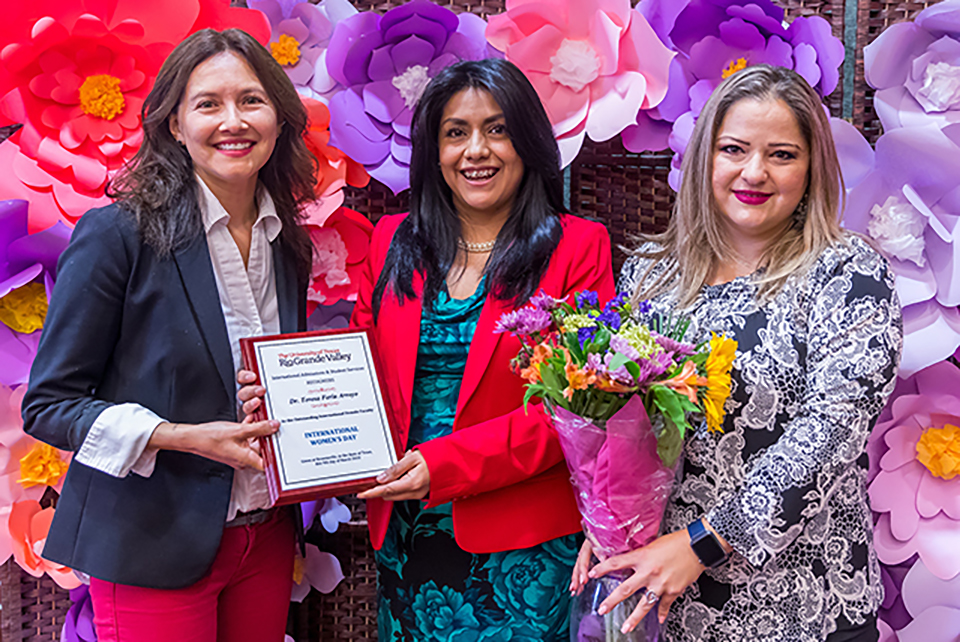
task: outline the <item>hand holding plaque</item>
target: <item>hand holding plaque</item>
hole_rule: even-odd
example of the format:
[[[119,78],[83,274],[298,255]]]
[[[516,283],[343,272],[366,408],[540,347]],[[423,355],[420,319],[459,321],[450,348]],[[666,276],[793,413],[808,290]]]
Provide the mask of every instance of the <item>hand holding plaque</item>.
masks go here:
[[[241,347],[245,368],[254,372],[267,392],[256,414],[256,419],[275,419],[281,422],[279,432],[260,440],[271,500],[278,505],[357,492],[376,486],[376,476],[398,461],[397,439],[387,401],[381,391],[375,348],[367,330],[347,329],[268,336],[241,339]]]

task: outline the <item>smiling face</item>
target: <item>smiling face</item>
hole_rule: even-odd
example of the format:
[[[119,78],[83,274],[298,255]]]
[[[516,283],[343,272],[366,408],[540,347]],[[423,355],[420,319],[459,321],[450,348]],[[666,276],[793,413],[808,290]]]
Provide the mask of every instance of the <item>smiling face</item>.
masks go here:
[[[279,131],[276,109],[253,69],[242,57],[232,52],[222,52],[200,63],[191,74],[177,110],[169,119],[170,131],[176,139],[186,146],[197,173],[215,194],[251,189],[256,183],[259,170],[266,164],[274,149]]]
[[[451,190],[454,205],[461,217],[473,220],[485,220],[508,217],[524,173],[524,166],[509,137],[501,108],[489,92],[469,87],[454,95],[445,106],[441,120],[439,136],[439,161],[444,180]]]
[[[727,240],[734,248],[770,244],[792,225],[792,216],[807,188],[810,160],[809,147],[790,108],[781,100],[756,100],[747,98],[735,103],[726,113],[714,144],[712,184],[715,199],[721,213],[720,224]]]

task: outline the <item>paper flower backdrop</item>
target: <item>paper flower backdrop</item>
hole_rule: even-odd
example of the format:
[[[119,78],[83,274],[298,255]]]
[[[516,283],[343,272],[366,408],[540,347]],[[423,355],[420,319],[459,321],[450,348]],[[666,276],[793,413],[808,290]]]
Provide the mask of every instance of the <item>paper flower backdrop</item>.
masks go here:
[[[843,121],[833,120],[832,125],[849,194],[843,224],[848,228],[872,237],[890,261],[897,278],[896,285],[904,317],[904,347],[899,376],[906,377],[953,354],[960,344],[960,219],[960,190],[957,185],[960,174],[960,122],[941,128],[935,124],[890,130],[878,140],[875,153],[857,130]]]
[[[0,126],[19,123],[24,126],[0,147],[0,164],[9,170],[0,174],[0,198],[24,198],[31,201],[30,231],[45,229],[61,219],[73,223],[89,209],[109,203],[103,192],[108,179],[135,151],[141,142],[140,108],[166,55],[186,36],[202,28],[240,27],[266,43],[269,37],[269,26],[262,12],[229,7],[229,0],[182,0],[172,12],[164,3],[107,1],[82,3],[69,0],[43,0],[13,3],[0,22],[0,43],[7,43],[0,52]]]
[[[92,602],[87,585],[82,585],[70,591],[70,599],[72,603],[64,619],[64,623],[61,632],[61,642],[97,642],[97,637],[94,626]]]
[[[355,301],[358,292],[360,271],[368,252],[374,224],[361,214],[342,206],[326,219],[322,226],[308,224],[307,228],[315,247],[310,285],[307,292],[308,305],[307,312],[308,316],[312,314],[316,305],[330,305],[342,300]]]
[[[456,14],[427,0],[414,0],[391,9],[383,16],[365,11],[338,23],[330,42],[327,58],[328,70],[332,78],[347,88],[331,98],[331,144],[365,166],[371,175],[397,193],[409,187],[409,164],[411,156],[410,131],[413,108],[431,78],[444,68],[461,60],[486,58],[489,54],[483,34],[486,24],[481,18],[470,13]]]
[[[874,99],[874,107],[886,132],[899,127],[923,125],[933,123],[942,126],[960,121],[960,1],[949,0],[932,6],[919,13],[913,21],[892,25],[864,49],[865,76],[868,83],[877,90]]]
[[[343,88],[329,74],[326,67],[326,51],[335,25],[342,20],[356,14],[358,10],[347,0],[324,0],[318,4],[285,0],[249,0],[248,7],[264,12],[270,22],[271,32],[269,47],[274,57],[281,65],[288,76],[302,95],[327,102],[334,93]]]
[[[675,153],[669,180],[671,187],[678,190],[682,157],[697,118],[710,95],[720,82],[736,71],[751,65],[765,63],[793,69],[807,80],[823,98],[836,88],[844,55],[843,43],[832,35],[830,24],[818,16],[797,18],[787,27],[783,26],[784,10],[769,0],[736,0],[721,3],[710,0],[641,0],[637,7],[664,41],[679,54],[671,67],[669,89],[664,99],[655,109],[641,113],[639,125],[624,130],[623,140],[625,148],[636,152],[662,149],[667,143]]]
[[[71,569],[47,560],[41,557],[46,538],[55,512],[53,508],[41,508],[40,503],[31,499],[13,503],[9,518],[9,527],[13,548],[13,555],[17,562],[26,572],[35,577],[40,577],[46,573],[61,587],[68,590],[79,587],[81,582]]]
[[[943,580],[950,580],[960,574],[960,369],[948,362],[941,362],[916,374],[912,379],[901,383],[887,409],[871,435],[869,448],[873,477],[868,488],[872,507],[879,516],[875,530],[875,546],[881,563],[897,565],[916,555],[933,574]]]
[[[490,43],[521,69],[536,89],[554,127],[564,167],[576,157],[586,136],[595,141],[605,141],[617,135],[629,126],[637,126],[638,111],[648,110],[660,103],[667,91],[668,70],[674,54],[659,39],[642,14],[632,9],[629,0],[607,0],[600,2],[584,2],[580,0],[507,0],[505,13],[490,17],[486,35]]]

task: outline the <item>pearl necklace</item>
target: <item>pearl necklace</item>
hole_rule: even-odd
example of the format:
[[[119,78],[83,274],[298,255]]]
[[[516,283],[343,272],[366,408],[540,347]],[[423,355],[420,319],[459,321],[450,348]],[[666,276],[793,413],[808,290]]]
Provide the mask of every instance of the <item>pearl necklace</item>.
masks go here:
[[[491,251],[496,243],[496,239],[480,243],[465,242],[461,237],[458,241],[458,247],[462,250],[469,253],[486,253]]]

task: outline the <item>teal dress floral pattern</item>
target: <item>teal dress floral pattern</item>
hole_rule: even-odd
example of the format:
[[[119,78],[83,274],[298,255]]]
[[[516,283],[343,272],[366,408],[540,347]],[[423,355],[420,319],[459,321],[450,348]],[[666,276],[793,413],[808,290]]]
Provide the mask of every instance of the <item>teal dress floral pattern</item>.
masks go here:
[[[431,641],[480,642],[518,641],[523,642],[564,641],[568,639],[569,596],[567,589],[579,546],[578,536],[561,537],[530,548],[487,554],[472,554],[461,549],[454,540],[451,504],[425,509],[420,501],[396,502],[383,546],[377,553],[379,611],[379,638],[381,642]],[[483,281],[473,296],[463,300],[452,299],[442,291],[432,308],[424,306],[412,404],[409,447],[451,433],[466,358],[485,297]]]

